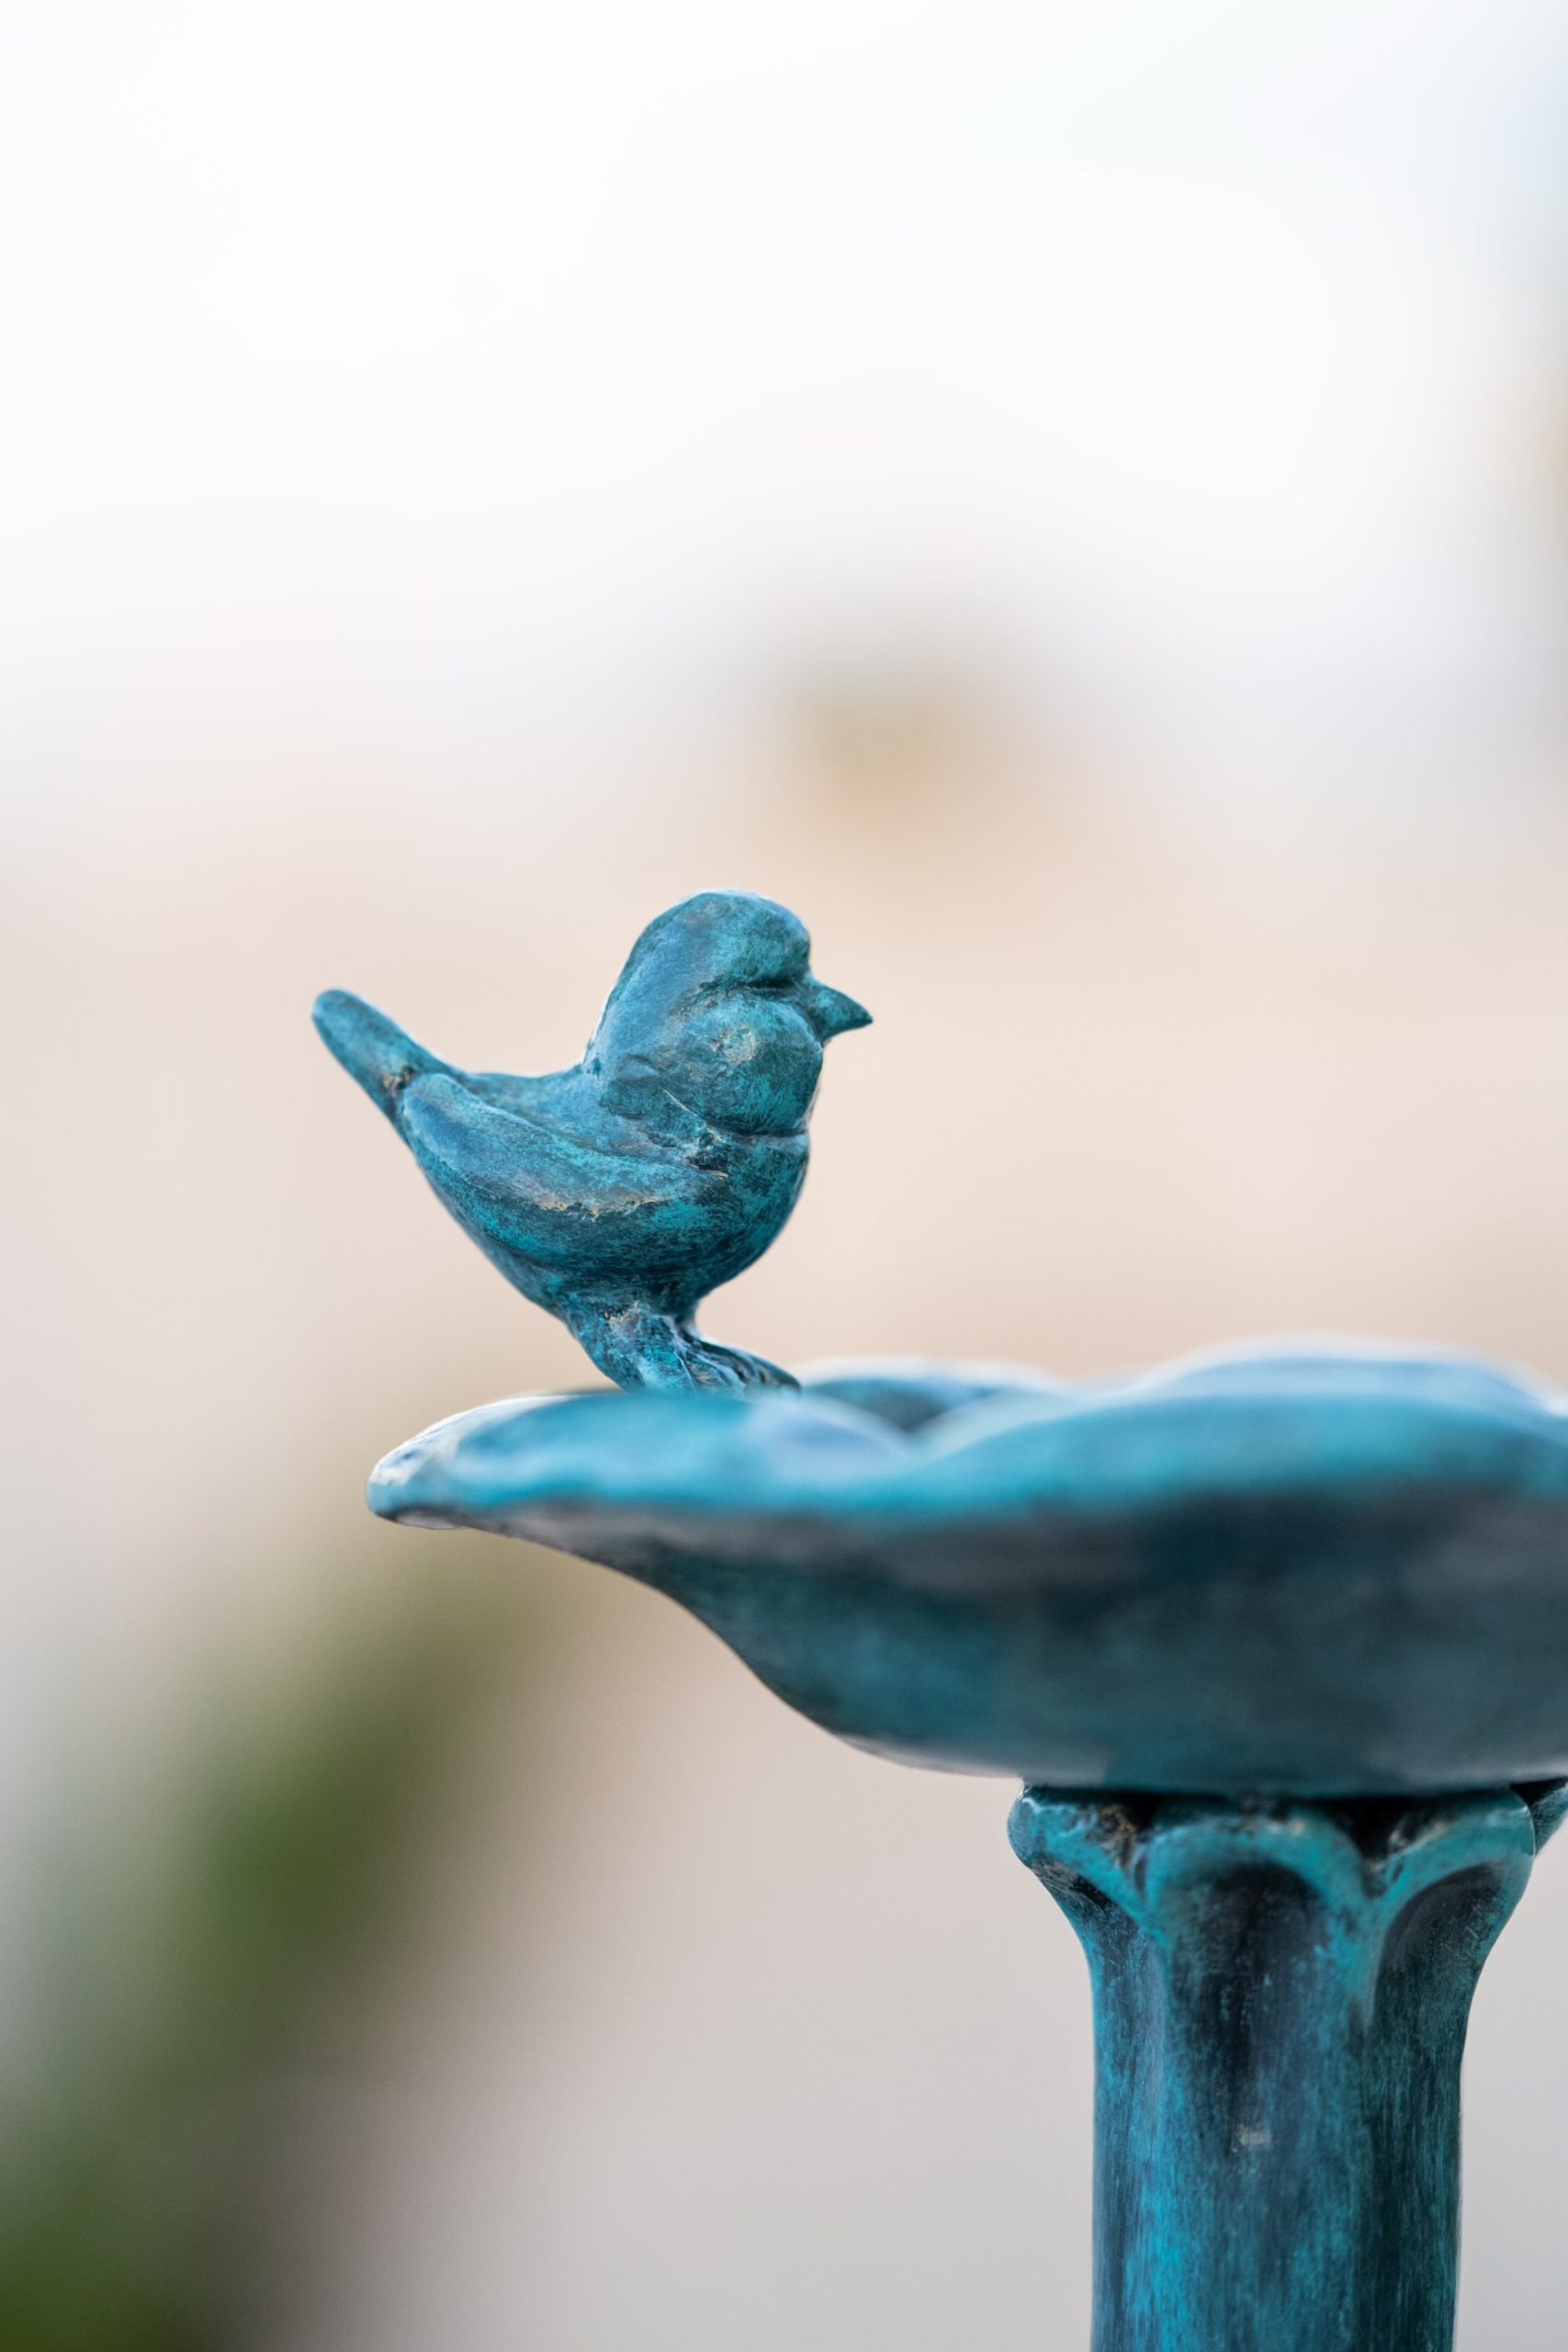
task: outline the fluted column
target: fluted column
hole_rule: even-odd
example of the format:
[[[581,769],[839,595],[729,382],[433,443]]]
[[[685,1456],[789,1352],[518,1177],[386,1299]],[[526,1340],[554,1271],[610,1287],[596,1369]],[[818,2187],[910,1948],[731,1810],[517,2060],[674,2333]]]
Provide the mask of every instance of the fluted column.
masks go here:
[[[1072,1798],[1036,1789],[1021,1797],[1011,1821],[1014,1848],[1069,1916],[1089,1959],[1097,2033],[1095,2352],[1450,2352],[1457,2274],[1461,2064],[1472,1993],[1485,1960],[1526,1885],[1539,1844],[1562,1817],[1562,1791],[1497,1793],[1410,1804],[1240,1804],[1212,1800]]]

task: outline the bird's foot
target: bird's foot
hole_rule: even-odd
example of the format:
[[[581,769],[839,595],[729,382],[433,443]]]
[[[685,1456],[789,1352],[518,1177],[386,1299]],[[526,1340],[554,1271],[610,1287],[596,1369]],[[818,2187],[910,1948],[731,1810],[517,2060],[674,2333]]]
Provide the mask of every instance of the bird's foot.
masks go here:
[[[796,1389],[799,1385],[793,1374],[767,1360],[707,1340],[688,1327],[677,1327],[677,1352],[685,1382],[694,1387],[746,1389],[752,1388]]]
[[[637,1307],[573,1320],[571,1329],[601,1371],[622,1387],[682,1388],[735,1391],[766,1387],[794,1389],[799,1385],[791,1374],[768,1361],[708,1340],[674,1317]]]

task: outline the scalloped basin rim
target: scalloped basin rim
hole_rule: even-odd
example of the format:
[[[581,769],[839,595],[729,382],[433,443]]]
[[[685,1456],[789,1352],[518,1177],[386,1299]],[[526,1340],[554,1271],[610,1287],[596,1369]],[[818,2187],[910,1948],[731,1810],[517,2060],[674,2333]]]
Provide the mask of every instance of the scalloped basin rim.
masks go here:
[[[1465,1358],[1280,1350],[1196,1360],[1134,1380],[1075,1387],[988,1368],[909,1364],[829,1368],[796,1395],[615,1393],[510,1400],[446,1421],[387,1459],[371,1480],[372,1505],[388,1518],[525,1537],[605,1563],[656,1586],[705,1622],[786,1702],[840,1737],[909,1763],[1016,1775],[1039,1785],[1314,1796],[1386,1795],[1551,1780],[1568,1773],[1568,1415],[1545,1391]]]
[[[602,1391],[508,1399],[444,1420],[385,1458],[370,1479],[370,1505],[382,1516],[481,1526],[530,1503],[686,1514],[932,1520],[1049,1512],[1116,1515],[1227,1497],[1350,1497],[1416,1488],[1568,1498],[1568,1412],[1551,1393],[1471,1358],[1299,1348],[1200,1357],[1126,1380],[1074,1386],[1009,1368],[891,1363],[821,1368],[796,1395]]]

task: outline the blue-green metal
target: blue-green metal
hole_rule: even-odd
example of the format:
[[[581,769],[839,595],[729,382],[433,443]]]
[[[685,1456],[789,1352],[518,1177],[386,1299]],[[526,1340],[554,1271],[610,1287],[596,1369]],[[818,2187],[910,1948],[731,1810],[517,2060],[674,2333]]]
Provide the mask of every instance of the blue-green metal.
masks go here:
[[[1059,1902],[1085,1946],[1093,1989],[1097,2042],[1094,2352],[1442,2352],[1452,2341],[1459,2252],[1461,2067],[1472,1991],[1561,1808],[1544,1792],[1505,1792],[1415,1805],[1314,1805],[1079,1798],[1030,1790],[1011,1815],[1014,1848]]]
[[[781,1697],[840,1736],[917,1763],[1017,1773],[1033,1783],[1013,1813],[1014,1845],[1066,1910],[1089,1955],[1097,2034],[1096,2352],[1445,2352],[1451,2341],[1458,2239],[1460,2066],[1474,1982],[1563,1805],[1568,1759],[1568,1418],[1554,1397],[1492,1367],[1448,1357],[1291,1351],[1200,1360],[1130,1382],[1075,1389],[1028,1375],[932,1365],[839,1368],[784,1397],[609,1396],[512,1400],[447,1421],[388,1458],[371,1478],[371,1505],[388,1518],[525,1536],[608,1565],[661,1589],[708,1623]]]
[[[1021,1777],[1013,1842],[1073,1919],[1090,1960],[1098,2044],[1096,2352],[1445,2352],[1451,2340],[1458,2222],[1460,2059],[1478,1973],[1568,1798],[1568,1408],[1529,1381],[1459,1356],[1304,1347],[1207,1357],[1134,1379],[1075,1386],[1021,1371],[919,1363],[836,1367],[804,1381],[695,1334],[698,1300],[766,1249],[798,1196],[823,1043],[867,1016],[809,977],[805,931],[768,901],[710,893],[662,916],[638,941],[582,1063],[547,1080],[471,1075],[437,1061],[359,1000],[329,993],[316,1016],[330,1046],[399,1128],[445,1204],[519,1289],[562,1317],[623,1392],[513,1399],[446,1420],[387,1457],[371,1477],[370,1504],[385,1519],[525,1537],[603,1564],[660,1589],[706,1623],[790,1705],[849,1741],[913,1763]]]
[[[1069,1787],[1362,1797],[1482,1788],[1568,1773],[1568,1419],[1553,1397],[1484,1366],[1440,1357],[1258,1353],[1189,1363],[1134,1381],[1077,1389],[997,1374],[896,1366],[825,1375],[790,1396],[609,1394],[502,1403],[446,1422],[389,1457],[371,1478],[371,1506],[384,1517],[523,1536],[606,1564],[662,1589],[705,1621],[785,1701],[839,1736],[903,1759]]]
[[[807,1123],[829,1039],[869,1022],[863,1007],[814,978],[806,928],[782,906],[744,893],[702,893],[656,918],[636,943],[581,1060],[568,1070],[536,1077],[470,1072],[438,1058],[357,996],[332,989],[317,1000],[315,1023],[330,1049],[400,1133],[443,1204],[512,1283],[564,1321],[601,1371],[620,1385],[689,1387],[792,1385],[778,1366],[702,1339],[693,1322],[702,1297],[748,1267],[775,1239],[796,1203],[807,1163]]]

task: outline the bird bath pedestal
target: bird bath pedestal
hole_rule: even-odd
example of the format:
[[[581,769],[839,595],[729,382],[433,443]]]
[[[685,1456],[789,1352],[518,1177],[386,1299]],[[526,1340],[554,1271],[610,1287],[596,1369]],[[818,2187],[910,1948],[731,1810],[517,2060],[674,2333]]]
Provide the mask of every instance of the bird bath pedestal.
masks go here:
[[[1458,2256],[1460,2064],[1475,1981],[1563,1809],[1568,1766],[1568,1410],[1529,1385],[1461,1358],[1276,1349],[1080,1390],[1034,1375],[919,1364],[843,1369],[806,1383],[696,1331],[697,1305],[770,1246],[806,1174],[807,1121],[827,1042],[870,1017],[811,974],[806,932],[785,910],[739,893],[706,893],[656,919],[636,944],[581,1064],[542,1079],[470,1072],[437,1057],[359,999],[333,990],[316,1009],[324,1040],[398,1131],[444,1204],[509,1281],[564,1321],[621,1392],[507,1401],[438,1425],[379,1465],[369,1499],[386,1519],[518,1535],[650,1583],[704,1621],[784,1700],[831,1733],[913,1764],[1020,1777],[1013,1844],[1073,1922],[1089,1959],[1097,2039],[1095,2352],[1448,2352]]]

